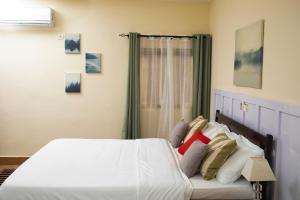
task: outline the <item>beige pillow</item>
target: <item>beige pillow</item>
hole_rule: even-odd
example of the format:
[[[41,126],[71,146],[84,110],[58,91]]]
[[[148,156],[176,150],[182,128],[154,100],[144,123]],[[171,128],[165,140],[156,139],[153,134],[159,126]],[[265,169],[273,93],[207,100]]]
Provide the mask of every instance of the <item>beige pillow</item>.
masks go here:
[[[184,143],[193,136],[195,132],[200,130],[202,131],[206,129],[204,128],[206,128],[208,124],[208,120],[206,119],[202,119],[204,118],[200,119],[199,118],[198,122],[195,123],[189,131],[184,140]]]
[[[227,159],[235,150],[237,145],[235,140],[233,140],[229,139],[225,133],[221,133],[214,137],[208,145],[208,153],[204,160],[203,161],[200,168],[201,175],[202,175],[204,179],[208,180],[213,179],[216,175],[219,169],[224,163]]]
[[[203,119],[205,118],[202,116],[198,116],[198,117],[194,119],[194,120],[189,123],[189,127],[190,129],[198,122]]]

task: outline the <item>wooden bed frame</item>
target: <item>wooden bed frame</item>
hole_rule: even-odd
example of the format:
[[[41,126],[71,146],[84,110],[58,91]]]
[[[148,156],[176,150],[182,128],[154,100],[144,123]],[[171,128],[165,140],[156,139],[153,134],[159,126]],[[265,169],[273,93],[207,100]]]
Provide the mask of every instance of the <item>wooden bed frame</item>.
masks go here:
[[[273,162],[272,158],[273,144],[273,136],[268,134],[264,135],[253,130],[228,117],[224,115],[218,110],[216,112],[215,121],[219,123],[221,123],[227,125],[230,130],[245,137],[255,144],[264,149],[265,157],[268,161],[271,167]],[[272,182],[264,182],[263,184],[262,182],[263,188],[262,195],[263,195],[262,199],[265,200],[272,200],[273,198],[273,186]]]

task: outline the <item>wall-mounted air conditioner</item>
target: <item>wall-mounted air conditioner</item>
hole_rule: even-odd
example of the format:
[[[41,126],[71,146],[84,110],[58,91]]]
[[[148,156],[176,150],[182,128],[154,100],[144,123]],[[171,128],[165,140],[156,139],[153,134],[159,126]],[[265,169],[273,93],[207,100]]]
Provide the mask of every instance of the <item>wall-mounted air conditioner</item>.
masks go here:
[[[1,8],[0,11],[0,25],[12,25],[31,26],[39,26],[52,27],[53,25],[53,11],[51,8],[39,7],[37,8],[4,8],[6,9]]]

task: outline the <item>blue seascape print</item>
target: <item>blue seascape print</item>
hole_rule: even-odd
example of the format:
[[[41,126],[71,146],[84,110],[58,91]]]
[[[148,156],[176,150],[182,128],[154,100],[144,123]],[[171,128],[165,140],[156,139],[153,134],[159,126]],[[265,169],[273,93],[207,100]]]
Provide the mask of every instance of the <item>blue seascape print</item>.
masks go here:
[[[252,50],[247,52],[236,52],[235,55],[235,59],[234,66],[235,70],[240,70],[242,66],[247,65],[251,66],[255,68],[260,68],[262,64],[263,60],[263,47],[260,47],[260,48],[256,50]]]
[[[101,70],[100,65],[100,54],[94,53],[86,53],[86,73],[100,73]]]
[[[237,30],[236,35],[235,53],[234,66],[234,85],[244,87],[259,88],[258,89],[262,88],[262,78],[263,56],[263,35],[264,21],[262,20],[257,22],[243,28]]]

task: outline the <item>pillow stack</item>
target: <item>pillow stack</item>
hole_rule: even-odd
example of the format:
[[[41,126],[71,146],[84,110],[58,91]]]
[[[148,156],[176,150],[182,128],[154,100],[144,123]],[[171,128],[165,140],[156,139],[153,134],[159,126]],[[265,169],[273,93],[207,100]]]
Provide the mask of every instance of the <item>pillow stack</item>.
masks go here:
[[[203,177],[203,179],[208,180],[215,178],[221,183],[226,184],[230,184],[241,178],[241,172],[248,158],[255,156],[263,156],[264,152],[262,149],[251,142],[244,137],[230,131],[227,126],[216,122],[209,122],[201,116],[200,116],[189,123],[182,121],[175,126],[170,135],[170,142],[174,148],[178,148],[178,152],[181,158],[180,161],[180,167],[187,177],[191,177],[200,172]]]

